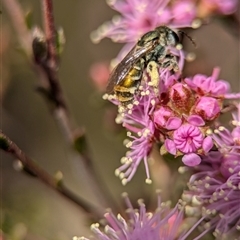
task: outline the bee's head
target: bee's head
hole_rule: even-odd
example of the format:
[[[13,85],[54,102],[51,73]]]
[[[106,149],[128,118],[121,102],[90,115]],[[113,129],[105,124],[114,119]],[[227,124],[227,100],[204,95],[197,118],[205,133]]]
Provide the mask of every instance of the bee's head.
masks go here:
[[[176,46],[180,41],[178,35],[174,31],[169,28],[165,26],[161,26],[157,28],[156,29],[156,30],[159,34],[159,38],[160,44],[162,40],[163,42],[163,44],[169,46]]]

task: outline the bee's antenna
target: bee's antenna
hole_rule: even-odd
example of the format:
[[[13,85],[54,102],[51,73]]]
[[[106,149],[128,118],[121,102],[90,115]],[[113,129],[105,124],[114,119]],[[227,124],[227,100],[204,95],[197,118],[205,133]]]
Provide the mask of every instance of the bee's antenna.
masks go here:
[[[196,49],[197,46],[196,43],[191,36],[189,36],[186,32],[180,31],[177,32],[181,33],[182,36],[185,36],[189,39]],[[182,38],[181,40],[183,40],[183,37]]]

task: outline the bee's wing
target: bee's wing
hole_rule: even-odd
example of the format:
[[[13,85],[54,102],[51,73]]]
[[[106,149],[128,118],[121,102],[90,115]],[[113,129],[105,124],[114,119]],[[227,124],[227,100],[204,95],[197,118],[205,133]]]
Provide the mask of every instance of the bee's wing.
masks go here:
[[[127,74],[132,68],[135,63],[144,55],[151,50],[152,50],[153,46],[152,45],[145,47],[140,47],[136,45],[131,49],[131,50],[117,66],[115,67],[110,75],[108,82],[107,89],[107,93],[112,93],[113,89],[115,85],[120,83],[125,77]]]

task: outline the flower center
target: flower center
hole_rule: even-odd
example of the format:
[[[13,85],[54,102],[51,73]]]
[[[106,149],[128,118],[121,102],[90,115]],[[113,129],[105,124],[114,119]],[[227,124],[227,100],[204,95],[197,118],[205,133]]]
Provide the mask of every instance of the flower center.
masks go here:
[[[187,153],[194,152],[201,147],[203,140],[204,139],[202,134],[198,127],[190,125],[191,124],[187,124],[183,125],[178,129],[174,132],[173,140],[177,148],[184,153]]]

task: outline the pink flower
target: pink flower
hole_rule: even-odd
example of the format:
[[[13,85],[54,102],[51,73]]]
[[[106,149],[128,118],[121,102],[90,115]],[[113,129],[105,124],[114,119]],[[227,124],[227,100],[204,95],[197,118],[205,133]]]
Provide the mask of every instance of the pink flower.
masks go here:
[[[173,136],[173,140],[175,144],[177,149],[184,153],[188,153],[197,151],[201,146],[204,138],[203,135],[199,129],[199,128],[189,124],[184,124],[174,132]]]
[[[154,212],[148,212],[144,203],[142,199],[138,201],[139,209],[135,209],[132,204],[126,193],[123,194],[123,196],[127,207],[126,211],[127,215],[125,218],[119,214],[116,216],[109,210],[104,216],[107,222],[104,232],[99,229],[99,223],[92,224],[91,229],[94,234],[93,240],[172,240],[176,239],[181,240],[186,240],[193,230],[197,228],[200,223],[204,220],[204,217],[200,218],[195,224],[189,224],[184,218],[184,212],[185,208],[179,202],[172,210],[167,204],[162,202],[160,195],[158,195],[157,208]],[[90,240],[83,237],[78,238],[74,236],[73,240]],[[205,230],[201,236],[207,233]],[[200,236],[194,239],[200,239]],[[182,229],[182,224],[184,226]]]
[[[203,2],[204,3],[213,9],[217,12],[221,13],[226,15],[234,13],[237,9],[238,0],[202,0]]]
[[[105,91],[106,87],[110,72],[109,68],[109,64],[103,62],[99,62],[92,65],[90,69],[90,76],[98,90],[102,92]]]
[[[121,178],[123,186],[124,185],[131,180],[135,173],[142,159],[144,162],[147,177],[146,182],[150,183],[150,175],[148,165],[148,157],[151,151],[154,142],[154,138],[155,126],[150,117],[151,114],[154,108],[153,102],[156,97],[152,89],[148,89],[146,94],[142,96],[137,97],[136,105],[132,105],[132,108],[124,110],[126,111],[119,114],[119,118],[121,123],[129,132],[128,133],[129,140],[126,144],[130,151],[127,152],[126,156],[122,158],[122,166],[116,169],[115,174]]]
[[[120,13],[120,15],[113,18],[111,22],[106,23],[99,27],[99,29],[92,33],[92,37],[95,42],[97,42],[106,37],[110,38],[116,42],[132,43],[136,43],[139,38],[145,33],[152,30],[161,25],[166,25],[172,28],[186,27],[190,27],[192,23],[193,17],[189,18],[185,18],[184,21],[178,22],[179,15],[181,19],[183,14],[180,8],[179,9],[175,9],[173,14],[169,0],[109,0],[108,3],[113,9]]]
[[[228,96],[237,97],[239,94],[232,95],[228,93],[229,87],[228,82],[221,80],[217,80],[218,71],[215,69],[213,75],[209,77],[202,75],[197,75],[192,78],[179,79],[179,75],[171,73],[165,69],[159,69],[159,82],[158,93],[155,92],[156,88],[149,84],[151,79],[147,72],[143,72],[143,78],[139,90],[135,95],[133,102],[130,106],[125,108],[119,115],[123,126],[128,130],[129,141],[125,145],[130,149],[122,160],[122,165],[116,171],[116,175],[121,178],[123,184],[129,182],[134,175],[140,163],[144,162],[147,177],[146,181],[151,183],[148,165],[148,157],[151,152],[154,143],[161,144],[160,153],[164,155],[168,153],[172,154],[176,158],[182,155],[182,162],[186,165],[191,167],[200,164],[202,158],[211,151],[214,145],[218,143],[216,135],[207,135],[213,120],[217,119],[222,109],[224,97]],[[111,100],[122,109],[122,106],[115,100]],[[235,115],[235,119],[239,120],[239,115]],[[234,130],[236,136],[240,130]]]
[[[144,163],[147,177],[146,181],[150,183],[150,175],[148,165],[148,158],[154,143],[158,143],[163,147],[160,151],[163,154],[168,152],[174,155],[175,157],[182,156],[183,163],[189,166],[195,166],[201,162],[201,157],[208,153],[213,147],[213,143],[212,138],[207,135],[207,130],[210,128],[212,121],[218,117],[223,105],[223,100],[227,98],[240,98],[240,93],[234,94],[230,94],[230,88],[228,82],[223,80],[218,80],[219,69],[215,68],[211,77],[199,74],[191,78],[182,78],[181,74],[184,64],[184,52],[173,47],[169,47],[170,59],[161,59],[156,64],[156,68],[147,65],[143,72],[139,88],[134,93],[134,99],[127,107],[123,107],[116,97],[108,94],[105,98],[110,100],[115,104],[119,106],[119,115],[118,120],[128,132],[128,139],[125,146],[130,149],[122,159],[122,165],[116,171],[116,175],[121,178],[123,184],[129,182],[134,175],[142,160]],[[170,0],[109,0],[110,6],[122,15],[117,18],[112,22],[102,27],[95,33],[95,40],[99,40],[104,37],[108,37],[115,41],[128,43],[120,53],[118,60],[122,59],[123,53],[136,43],[140,36],[160,25],[170,23],[175,24],[174,20],[190,26],[195,14],[188,10],[195,9],[193,4],[189,0],[177,1],[170,5]],[[174,73],[166,66],[169,66],[169,61],[174,61],[175,57],[178,60],[173,69],[180,69]]]
[[[217,150],[209,152],[202,160],[201,164],[196,169],[196,173],[192,175],[189,183],[190,193],[198,199],[202,206],[203,212],[207,217],[208,221],[207,225],[214,230],[213,235],[218,239],[228,238],[231,239],[239,239],[240,213],[239,203],[240,195],[240,140],[240,133],[238,130],[240,123],[240,104],[237,105],[237,111],[233,113],[232,125],[237,126],[231,131],[222,126],[218,127],[211,136],[215,143],[217,148]]]
[[[182,159],[183,163],[188,166],[194,166],[198,165],[201,161],[201,159],[198,155],[199,150],[201,149],[206,153],[213,147],[213,143],[211,138],[209,137],[204,138],[203,134],[202,133],[198,127],[189,124],[185,124],[183,125],[173,132],[173,135],[172,140],[168,139],[165,140],[165,147],[168,152],[174,155],[179,151],[184,155]]]
[[[199,74],[195,75],[192,79],[188,78],[185,79],[185,81],[188,85],[190,87],[197,92],[202,95],[209,95],[215,97],[222,97],[229,92],[230,88],[229,83],[223,80],[217,80],[218,76],[220,71],[219,68],[215,68],[213,71],[213,72],[212,76],[208,77],[204,75]]]
[[[211,136],[219,150],[219,151],[222,155],[221,164],[220,170],[222,175],[226,178],[230,177],[233,173],[239,174],[237,173],[238,169],[236,168],[240,163],[240,128],[239,130],[240,122],[240,118],[236,117],[240,115],[240,104],[237,104],[237,111],[233,112],[233,116],[232,125],[236,127],[231,131],[226,128],[222,126],[218,127]]]
[[[214,68],[212,75],[213,76],[208,77],[204,75],[200,74],[195,75],[192,79],[190,78],[185,78],[184,80],[188,85],[189,87],[195,91],[201,96],[209,96],[222,99],[222,98],[229,99],[235,99],[240,98],[240,93],[230,93],[230,86],[228,82],[224,80],[217,80],[220,70],[219,68]]]
[[[201,97],[197,102],[195,107],[193,107],[193,111],[204,119],[204,120],[209,121],[215,119],[220,113],[221,108],[220,107],[218,102],[217,99],[210,97]]]
[[[174,18],[174,23],[179,24],[185,24],[193,21],[196,17],[196,5],[193,1],[189,0],[180,0],[182,1],[178,1],[174,2],[172,9],[172,11]]]

